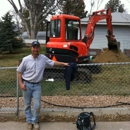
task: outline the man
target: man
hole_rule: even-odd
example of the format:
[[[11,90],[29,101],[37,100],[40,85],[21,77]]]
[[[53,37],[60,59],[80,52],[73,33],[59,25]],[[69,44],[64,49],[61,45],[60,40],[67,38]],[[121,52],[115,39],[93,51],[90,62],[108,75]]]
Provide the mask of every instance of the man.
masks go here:
[[[41,82],[43,78],[43,76],[44,70],[46,66],[68,66],[68,63],[60,62],[51,60],[44,55],[40,54],[39,55],[40,49],[40,43],[37,41],[33,41],[31,45],[31,52],[33,53],[23,58],[21,63],[20,64],[17,69],[18,75],[18,79],[20,87],[23,91],[23,95],[24,103],[25,113],[27,124],[27,130],[32,130],[32,128],[34,128],[33,130],[39,130],[40,128],[38,123],[38,119],[40,111],[41,101]],[[32,96],[34,100],[34,110],[33,115],[32,117],[31,110],[31,100]]]

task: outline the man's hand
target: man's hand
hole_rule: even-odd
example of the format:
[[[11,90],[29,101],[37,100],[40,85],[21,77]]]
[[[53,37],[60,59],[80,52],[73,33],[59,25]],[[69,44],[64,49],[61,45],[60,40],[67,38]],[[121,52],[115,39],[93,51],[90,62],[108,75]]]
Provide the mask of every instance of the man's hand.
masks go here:
[[[69,66],[69,63],[63,62],[54,61],[54,65],[57,66]]]
[[[18,79],[20,87],[22,90],[26,90],[26,85],[23,83],[22,78],[22,73],[18,72]]]
[[[25,91],[26,89],[26,85],[23,83],[21,83],[20,86],[21,89]]]
[[[69,66],[69,64],[68,63],[64,63],[64,66]]]

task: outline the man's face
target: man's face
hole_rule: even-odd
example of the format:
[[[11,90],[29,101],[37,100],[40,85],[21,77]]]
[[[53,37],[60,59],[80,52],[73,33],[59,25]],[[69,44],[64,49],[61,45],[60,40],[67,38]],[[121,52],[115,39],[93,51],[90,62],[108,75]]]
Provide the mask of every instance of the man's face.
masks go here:
[[[39,55],[40,49],[40,47],[36,45],[35,45],[31,47],[32,54],[35,55]]]

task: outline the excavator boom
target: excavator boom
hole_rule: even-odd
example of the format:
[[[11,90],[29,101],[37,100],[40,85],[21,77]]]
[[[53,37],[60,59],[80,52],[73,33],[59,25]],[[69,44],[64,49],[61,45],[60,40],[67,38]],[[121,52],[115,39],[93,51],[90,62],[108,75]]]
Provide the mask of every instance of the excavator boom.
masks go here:
[[[107,26],[108,30],[108,35],[106,35],[108,42],[108,49],[111,50],[119,51],[120,47],[120,42],[117,42],[115,38],[114,39],[112,24],[112,20],[111,11],[110,9],[104,10],[106,9],[102,10],[101,10],[93,12],[93,13],[89,20],[87,28],[86,27],[85,37],[84,37],[86,45],[87,45],[87,48],[90,48],[90,44],[92,43],[94,36],[94,34],[95,26],[98,21],[106,19]]]

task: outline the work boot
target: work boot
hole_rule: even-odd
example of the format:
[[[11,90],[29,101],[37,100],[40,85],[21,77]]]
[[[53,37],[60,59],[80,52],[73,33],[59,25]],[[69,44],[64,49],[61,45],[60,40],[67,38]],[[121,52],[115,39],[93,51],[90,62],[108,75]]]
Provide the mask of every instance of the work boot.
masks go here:
[[[27,125],[27,130],[32,130],[32,125],[33,124],[29,123]]]
[[[40,127],[38,123],[35,123],[33,126],[33,130],[40,130]]]

